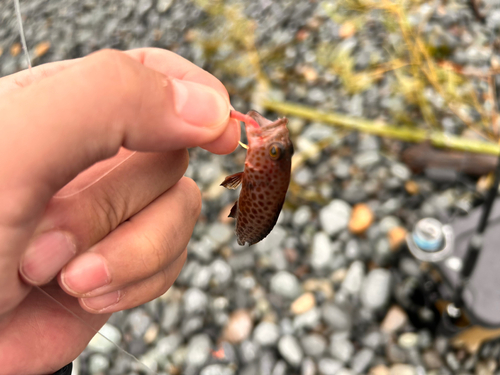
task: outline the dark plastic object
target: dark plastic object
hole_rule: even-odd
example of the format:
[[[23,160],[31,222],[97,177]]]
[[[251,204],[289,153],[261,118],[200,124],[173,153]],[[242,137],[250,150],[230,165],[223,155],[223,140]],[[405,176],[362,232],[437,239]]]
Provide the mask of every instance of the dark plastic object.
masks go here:
[[[463,306],[472,323],[491,328],[500,328],[500,199],[496,199],[493,206],[484,234],[483,245],[476,263],[468,282],[462,291]],[[476,233],[483,207],[478,207],[465,217],[455,219],[452,225],[455,235],[455,244],[452,256],[463,260],[472,237]],[[450,295],[460,287],[460,272],[447,266],[447,259],[436,264],[450,290]]]

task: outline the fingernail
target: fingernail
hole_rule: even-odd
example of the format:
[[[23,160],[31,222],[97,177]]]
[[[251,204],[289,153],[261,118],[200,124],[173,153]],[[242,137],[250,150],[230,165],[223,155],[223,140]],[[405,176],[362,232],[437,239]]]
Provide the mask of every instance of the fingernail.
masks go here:
[[[47,282],[54,278],[61,269],[76,253],[76,246],[68,233],[57,231],[52,231],[40,235],[30,244],[24,255],[21,265],[20,272],[27,280],[35,284],[42,284]]]
[[[171,79],[171,85],[173,89],[174,99],[174,107],[177,115],[187,122],[193,125],[203,127],[209,127],[219,125],[229,118],[229,101],[214,89],[208,86],[192,82],[175,79]]]
[[[116,291],[99,296],[90,298],[84,298],[81,300],[84,305],[91,309],[96,311],[100,311],[116,304],[121,300],[122,294],[120,291]]]
[[[84,294],[109,284],[111,280],[106,263],[103,257],[96,253],[84,253],[68,265],[61,273],[61,281],[68,290],[77,294]]]

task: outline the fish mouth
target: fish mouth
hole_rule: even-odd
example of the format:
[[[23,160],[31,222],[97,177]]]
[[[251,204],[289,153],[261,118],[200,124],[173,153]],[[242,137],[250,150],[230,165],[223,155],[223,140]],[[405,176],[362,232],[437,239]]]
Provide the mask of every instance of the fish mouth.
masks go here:
[[[247,113],[247,115],[256,121],[263,131],[267,131],[272,130],[283,125],[287,126],[288,120],[288,119],[284,117],[285,118],[280,118],[274,121],[272,121],[266,118],[256,111],[252,110]]]

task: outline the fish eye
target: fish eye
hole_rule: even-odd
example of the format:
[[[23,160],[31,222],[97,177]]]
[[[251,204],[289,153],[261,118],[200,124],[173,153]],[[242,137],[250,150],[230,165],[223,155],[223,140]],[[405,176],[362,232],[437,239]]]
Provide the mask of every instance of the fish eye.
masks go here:
[[[283,149],[281,145],[277,144],[272,144],[269,148],[269,154],[270,156],[273,160],[277,160],[281,157],[283,153]]]

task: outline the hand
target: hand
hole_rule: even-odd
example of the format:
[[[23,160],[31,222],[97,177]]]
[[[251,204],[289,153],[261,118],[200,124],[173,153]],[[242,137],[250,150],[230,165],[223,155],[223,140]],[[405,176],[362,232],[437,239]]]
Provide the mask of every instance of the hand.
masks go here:
[[[236,147],[239,136],[239,123],[229,119],[230,102],[224,86],[213,76],[171,52],[155,49],[143,49],[125,52],[102,51],[81,59],[50,64],[0,79],[0,287],[0,374],[42,374],[55,372],[78,356],[95,333],[31,286],[38,284],[96,329],[100,328],[113,312],[137,306],[162,294],[171,286],[181,269],[186,257],[186,248],[201,206],[200,194],[193,181],[182,176],[188,165],[187,147],[200,146],[214,153],[229,153]]]

